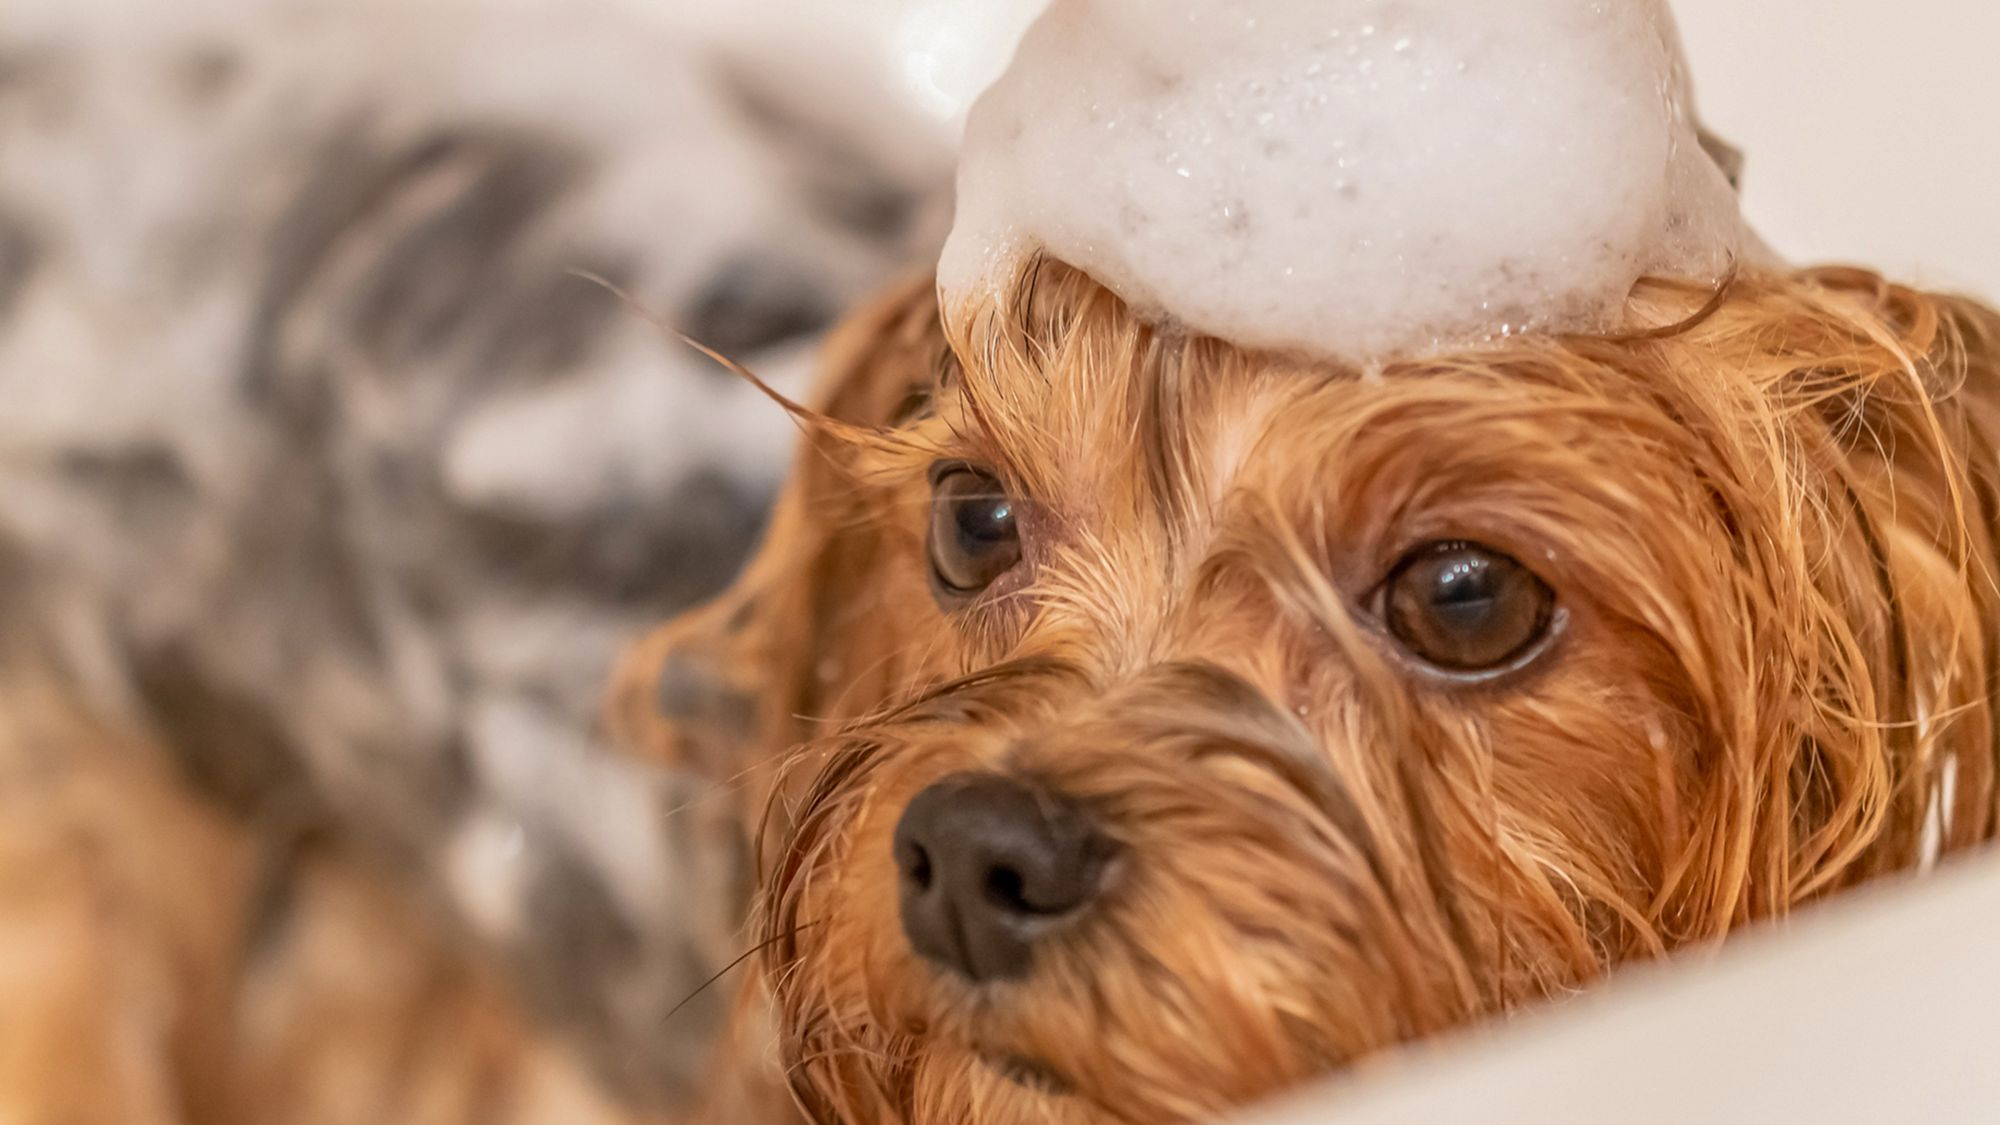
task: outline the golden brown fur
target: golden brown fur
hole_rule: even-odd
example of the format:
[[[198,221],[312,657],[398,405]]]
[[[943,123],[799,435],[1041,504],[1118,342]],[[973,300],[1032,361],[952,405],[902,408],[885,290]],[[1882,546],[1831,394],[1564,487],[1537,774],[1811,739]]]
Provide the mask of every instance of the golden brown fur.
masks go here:
[[[629,659],[613,713],[629,742],[731,779],[761,845],[760,979],[744,992],[749,1024],[773,1003],[783,1080],[818,1122],[1134,1122],[1204,1118],[1406,1040],[1590,985],[1620,963],[1662,955],[1996,834],[1996,552],[2000,321],[1983,309],[1844,269],[1736,276],[1718,294],[1657,280],[1636,289],[1623,335],[1525,339],[1360,372],[1153,327],[1088,278],[1051,262],[1029,270],[1002,300],[939,320],[927,282],[860,316],[840,343],[810,440],[760,556],[721,603],[666,628]],[[933,780],[971,768],[1023,776],[1088,803],[1131,859],[1104,908],[1046,949],[1021,982],[971,986],[918,959],[898,927],[890,835],[906,803]],[[1558,594],[1563,627],[1528,666],[1473,682],[1440,678],[1402,655],[1369,608],[1369,593],[1408,545],[1441,537],[1477,539],[1527,562]],[[1023,562],[969,604],[942,608],[926,582],[927,470],[943,459],[990,469],[1020,504]],[[741,706],[656,713],[661,669],[686,660],[718,670],[712,696]]]

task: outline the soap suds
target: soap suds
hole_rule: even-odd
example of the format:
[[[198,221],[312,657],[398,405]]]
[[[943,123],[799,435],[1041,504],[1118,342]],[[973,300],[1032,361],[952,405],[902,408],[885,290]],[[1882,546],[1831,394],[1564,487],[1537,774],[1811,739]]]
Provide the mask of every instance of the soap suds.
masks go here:
[[[1040,251],[1085,270],[1144,312],[1249,346],[1299,349],[1355,362],[1426,351],[1527,331],[1597,331],[1615,326],[1632,283],[1645,274],[1718,280],[1741,253],[1758,253],[1726,176],[1702,148],[1676,32],[1663,0],[1193,0],[1167,8],[1144,0],[1057,0],[1025,37],[1008,71],[974,106],[965,137],[956,223],[940,262],[939,287],[949,313],[1007,283],[1027,256]]]

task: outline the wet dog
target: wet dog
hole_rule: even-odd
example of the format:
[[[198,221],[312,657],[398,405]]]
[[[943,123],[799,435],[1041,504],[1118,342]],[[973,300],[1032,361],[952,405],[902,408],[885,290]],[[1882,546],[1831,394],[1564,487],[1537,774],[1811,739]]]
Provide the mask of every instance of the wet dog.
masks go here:
[[[2000,318],[1972,303],[1898,287],[1860,270],[1745,271],[1717,289],[1642,281],[1616,335],[1518,337],[1365,370],[1237,347],[1148,322],[1079,271],[1040,261],[991,302],[942,310],[928,281],[892,295],[845,330],[814,408],[794,408],[809,436],[760,554],[720,602],[666,627],[627,658],[612,713],[628,742],[723,779],[760,850],[755,979],[743,990],[744,1066],[722,1098],[779,1081],[814,1122],[1104,1122],[1201,1119],[1412,1039],[1589,987],[1621,964],[1658,958],[1991,837],[1996,829],[1996,528],[2000,528]],[[780,1069],[758,1078],[767,1019]]]

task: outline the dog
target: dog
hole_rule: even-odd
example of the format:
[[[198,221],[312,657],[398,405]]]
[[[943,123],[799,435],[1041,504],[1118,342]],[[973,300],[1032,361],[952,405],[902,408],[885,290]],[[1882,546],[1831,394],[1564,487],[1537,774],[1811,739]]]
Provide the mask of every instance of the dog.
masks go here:
[[[715,1105],[783,1089],[813,1123],[1138,1122],[1205,1119],[1424,1036],[1575,994],[1623,966],[1701,948],[1867,881],[1991,840],[2000,821],[1993,677],[2000,673],[2000,316],[1970,300],[1915,291],[1858,268],[1744,268],[1717,287],[1645,278],[1632,291],[1616,334],[1519,336],[1366,369],[1240,347],[1148,321],[1083,272],[1045,258],[989,300],[945,309],[927,278],[892,292],[838,334],[814,405],[789,407],[808,436],[760,550],[731,590],[631,650],[610,699],[611,726],[641,754],[709,774],[759,850],[736,1064]]]

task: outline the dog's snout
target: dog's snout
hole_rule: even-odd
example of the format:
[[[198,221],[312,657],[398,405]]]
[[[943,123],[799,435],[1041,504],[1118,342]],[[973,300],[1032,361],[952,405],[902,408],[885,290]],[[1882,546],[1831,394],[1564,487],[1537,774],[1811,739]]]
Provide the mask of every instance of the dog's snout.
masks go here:
[[[1019,977],[1028,972],[1035,944],[1086,912],[1098,896],[1114,849],[1087,809],[1071,799],[998,775],[962,774],[943,779],[918,794],[905,809],[895,832],[894,851],[899,872],[902,927],[916,952],[933,962],[977,982]]]

